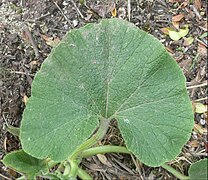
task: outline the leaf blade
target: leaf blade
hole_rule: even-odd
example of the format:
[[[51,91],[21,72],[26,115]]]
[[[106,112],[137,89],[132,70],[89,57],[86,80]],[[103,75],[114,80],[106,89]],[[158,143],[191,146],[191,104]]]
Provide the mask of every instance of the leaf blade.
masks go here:
[[[25,153],[25,152],[21,150],[19,151],[15,151],[10,153],[5,156],[2,162],[8,167],[9,167],[20,173],[22,173],[31,179],[34,179],[36,176],[41,174],[41,172],[47,172],[48,170],[47,164],[45,160],[43,160],[37,159]]]
[[[194,163],[190,166],[190,168],[188,172],[189,174],[190,180],[200,179],[202,180],[207,179],[208,175],[207,174],[207,167],[208,161],[206,157],[205,159],[203,159]]]
[[[116,19],[102,20],[99,24],[90,24],[78,30],[70,31],[65,38],[54,50],[44,63],[34,80],[32,91],[32,96],[29,100],[23,116],[23,121],[21,126],[20,137],[24,150],[39,158],[49,157],[55,161],[60,161],[66,158],[83,142],[90,136],[97,126],[99,117],[108,118],[116,118],[127,146],[140,160],[146,164],[153,166],[158,166],[163,163],[174,158],[178,154],[190,135],[191,130],[193,126],[193,117],[191,105],[185,89],[185,79],[181,71],[178,66],[166,51],[160,42],[145,32],[138,29],[130,23]],[[154,136],[161,136],[161,140],[157,138],[154,143],[155,153],[149,148]],[[159,153],[160,149],[159,145],[165,144],[162,151],[164,155]],[[152,131],[152,135],[148,137],[148,133],[149,127]],[[166,117],[172,125],[167,129],[169,123],[165,121]],[[141,141],[145,144],[144,148],[140,149]],[[161,111],[155,112],[156,107],[160,107]],[[177,110],[178,102],[181,102],[179,106],[181,110]],[[160,126],[155,130],[152,126]],[[135,138],[134,136],[139,136],[142,140]],[[151,157],[143,157],[150,153]]]

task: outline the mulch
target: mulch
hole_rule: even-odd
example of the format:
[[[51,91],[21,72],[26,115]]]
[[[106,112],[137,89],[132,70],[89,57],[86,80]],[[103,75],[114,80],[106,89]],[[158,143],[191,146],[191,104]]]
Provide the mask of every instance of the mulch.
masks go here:
[[[117,17],[128,20],[140,28],[148,32],[160,40],[175,59],[182,69],[187,79],[187,86],[192,86],[206,82],[207,78],[207,34],[207,5],[205,0],[196,0],[192,2],[185,0],[171,0],[167,1],[163,0],[147,1],[139,0],[131,1],[130,7],[126,0],[110,1],[85,1],[86,4],[80,4],[81,1],[57,0],[24,0],[20,1],[16,0],[0,0],[0,159],[2,159],[6,153],[19,149],[21,147],[19,139],[7,132],[4,127],[5,122],[16,127],[20,126],[22,114],[25,107],[25,103],[31,94],[31,85],[35,74],[39,69],[42,63],[51,51],[53,45],[61,40],[64,35],[71,29],[82,27],[87,23],[96,22],[103,18],[110,18],[115,15],[115,7]],[[96,179],[177,179],[160,167],[156,168],[148,167],[140,163],[135,157],[128,155],[111,153],[104,156],[94,156],[83,160],[81,165]],[[190,139],[184,147],[181,154],[174,160],[170,162],[170,165],[187,175],[187,171],[191,163],[208,156],[207,155],[208,150],[207,137],[207,113],[195,113],[195,128]],[[179,26],[182,27],[188,25],[190,30],[188,36],[194,38],[193,44],[186,45],[183,38],[177,41],[172,40],[160,29],[168,27],[175,29],[172,22],[172,18],[179,14],[184,14],[184,18],[180,22]],[[120,135],[116,122],[111,123],[107,136],[101,143],[124,144],[123,140]],[[192,102],[198,101],[204,105],[208,104],[205,98],[208,90],[204,87],[195,87],[188,89]],[[20,175],[0,164],[0,180],[4,176],[10,179],[15,179]]]

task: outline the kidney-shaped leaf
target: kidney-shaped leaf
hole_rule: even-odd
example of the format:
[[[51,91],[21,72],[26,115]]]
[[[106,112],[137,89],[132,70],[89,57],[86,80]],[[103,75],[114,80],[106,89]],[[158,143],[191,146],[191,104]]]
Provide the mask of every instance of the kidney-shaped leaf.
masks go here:
[[[192,164],[189,170],[189,174],[190,180],[207,180],[208,176],[208,171],[207,173],[208,165],[208,159],[206,158],[204,159]]]
[[[31,156],[24,152],[25,151],[19,150],[21,151],[15,151],[10,153],[5,156],[2,162],[8,167],[9,167],[15,170],[16,171],[21,173],[27,176],[28,179],[34,179],[35,177],[36,176],[41,174],[41,172],[46,172],[48,169],[46,161],[44,160],[37,159]]]
[[[185,87],[185,79],[180,69],[174,60],[168,53],[159,41],[152,36],[125,21],[117,19],[102,20],[99,24],[90,24],[77,30],[70,31],[44,62],[40,70],[35,77],[32,88],[32,95],[28,102],[23,115],[23,119],[21,127],[20,136],[23,148],[26,152],[38,158],[42,158],[49,157],[55,161],[60,161],[67,158],[75,149],[91,135],[97,126],[99,117],[117,119],[119,127],[128,148],[144,163],[153,166],[158,166],[166,161],[174,158],[179,152],[188,139],[193,125],[193,118],[191,105]]]

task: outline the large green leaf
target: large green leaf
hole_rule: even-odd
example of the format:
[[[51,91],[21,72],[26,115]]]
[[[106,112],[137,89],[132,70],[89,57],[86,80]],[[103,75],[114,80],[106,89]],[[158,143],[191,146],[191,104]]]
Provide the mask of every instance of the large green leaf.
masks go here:
[[[207,180],[208,178],[208,162],[207,158],[205,159],[204,159],[192,164],[189,170],[189,174],[190,180]]]
[[[10,153],[5,156],[2,162],[8,167],[9,167],[20,173],[21,173],[27,176],[28,179],[34,179],[35,177],[35,176],[39,175],[43,172],[47,172],[48,170],[47,164],[45,160],[43,160],[37,159],[31,156],[24,152],[25,151],[19,150],[21,151],[15,151]]]
[[[148,165],[154,166],[158,166],[176,157],[179,153],[189,137],[193,126],[193,117],[191,105],[185,87],[185,78],[180,69],[174,60],[168,53],[159,41],[145,32],[140,30],[130,23],[117,19],[102,20],[99,24],[90,24],[77,30],[70,31],[44,62],[40,70],[35,77],[32,88],[32,93],[24,113],[20,133],[20,137],[23,148],[26,152],[38,158],[42,158],[49,157],[55,161],[60,161],[65,159],[82,143],[91,135],[97,126],[100,117],[109,118],[116,118],[120,129],[127,146],[141,161]]]

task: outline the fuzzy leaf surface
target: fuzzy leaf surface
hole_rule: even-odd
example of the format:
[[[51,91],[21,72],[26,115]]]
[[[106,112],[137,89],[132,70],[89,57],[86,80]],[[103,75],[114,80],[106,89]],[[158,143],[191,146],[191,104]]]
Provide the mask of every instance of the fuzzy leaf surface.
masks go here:
[[[40,175],[42,171],[43,172],[46,172],[48,169],[46,161],[44,160],[37,159],[31,156],[24,152],[25,151],[19,150],[21,151],[15,151],[10,153],[5,156],[2,162],[8,167],[9,167],[18,172],[25,175],[28,179],[35,179],[35,176]]]
[[[55,161],[61,161],[65,159],[82,143],[93,133],[97,126],[100,117],[104,118],[117,119],[120,130],[128,148],[131,151],[144,163],[151,166],[158,166],[176,157],[190,136],[191,130],[193,126],[193,117],[191,105],[185,87],[185,79],[179,67],[160,42],[152,36],[134,26],[134,25],[125,21],[114,18],[114,19],[103,20],[98,24],[89,24],[77,30],[70,31],[44,62],[40,70],[37,74],[33,82],[32,89],[32,95],[29,100],[23,115],[20,136],[23,148],[26,152],[38,158],[44,158],[49,157]]]
[[[204,159],[192,164],[189,170],[189,174],[190,180],[207,180],[208,176],[208,171],[207,173],[208,169],[207,171],[208,167],[208,159],[206,158]]]

